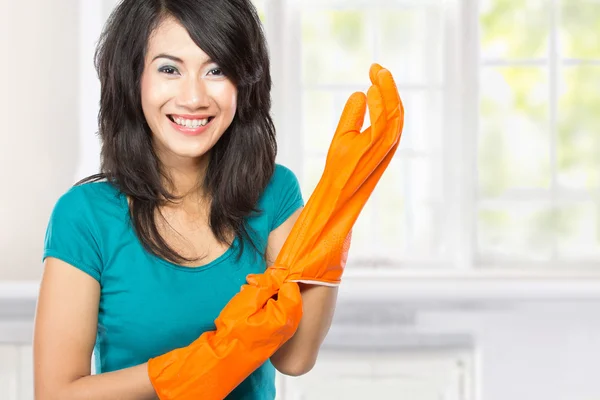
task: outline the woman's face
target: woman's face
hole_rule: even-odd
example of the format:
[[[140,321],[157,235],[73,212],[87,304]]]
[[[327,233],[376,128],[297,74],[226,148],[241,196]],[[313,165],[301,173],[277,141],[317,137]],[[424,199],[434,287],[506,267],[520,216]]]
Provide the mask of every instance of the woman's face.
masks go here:
[[[174,19],[168,18],[163,21],[150,37],[141,82],[141,101],[144,115],[152,132],[154,146],[163,164],[168,165],[189,161],[199,161],[215,144],[230,125],[236,113],[237,90],[233,83],[223,74],[219,66],[193,42],[185,28]]]

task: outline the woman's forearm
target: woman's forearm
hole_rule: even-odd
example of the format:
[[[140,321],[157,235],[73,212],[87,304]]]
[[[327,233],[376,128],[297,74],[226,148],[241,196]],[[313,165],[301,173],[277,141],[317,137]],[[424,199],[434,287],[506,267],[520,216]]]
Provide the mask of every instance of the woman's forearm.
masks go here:
[[[290,339],[271,357],[271,361],[278,371],[286,375],[295,376],[303,375],[312,369],[316,361],[321,346],[331,326],[337,300],[338,288],[325,286],[301,284],[301,292],[303,304],[303,315],[299,326],[294,336]]]
[[[145,363],[140,365],[116,371],[82,377],[66,385],[55,393],[40,387],[36,394],[36,400],[153,400],[158,398],[148,376],[147,368],[147,364]]]

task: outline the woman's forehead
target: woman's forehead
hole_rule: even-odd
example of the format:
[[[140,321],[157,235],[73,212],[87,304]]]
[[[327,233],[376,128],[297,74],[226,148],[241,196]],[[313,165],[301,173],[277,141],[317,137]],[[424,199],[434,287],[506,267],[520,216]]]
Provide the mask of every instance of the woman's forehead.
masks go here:
[[[165,18],[156,28],[149,37],[148,46],[148,57],[151,60],[162,54],[165,54],[182,60],[197,61],[203,63],[210,61],[210,57],[193,41],[188,32],[183,25],[173,18]]]

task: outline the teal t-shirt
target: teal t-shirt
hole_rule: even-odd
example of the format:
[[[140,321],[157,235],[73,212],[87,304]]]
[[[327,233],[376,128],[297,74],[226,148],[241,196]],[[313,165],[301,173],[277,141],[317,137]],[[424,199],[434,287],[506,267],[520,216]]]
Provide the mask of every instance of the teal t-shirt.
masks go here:
[[[230,249],[211,263],[198,267],[183,267],[157,257],[146,251],[139,241],[131,225],[126,197],[108,182],[89,183],[73,187],[58,200],[51,215],[45,239],[44,256],[58,258],[85,272],[98,281],[101,287],[96,344],[94,350],[96,373],[108,372],[142,364],[150,358],[190,344],[204,332],[215,329],[214,320],[226,304],[242,287],[248,274],[264,272],[266,266],[263,256],[269,233],[280,225],[292,214],[304,204],[296,176],[286,167],[277,164],[273,177],[257,203],[262,215],[248,217],[247,222],[254,232],[254,240],[263,254],[258,254],[249,243],[244,244],[240,260],[236,258],[240,244],[236,238]],[[269,400],[275,399],[275,369],[268,360],[232,392],[226,399]]]

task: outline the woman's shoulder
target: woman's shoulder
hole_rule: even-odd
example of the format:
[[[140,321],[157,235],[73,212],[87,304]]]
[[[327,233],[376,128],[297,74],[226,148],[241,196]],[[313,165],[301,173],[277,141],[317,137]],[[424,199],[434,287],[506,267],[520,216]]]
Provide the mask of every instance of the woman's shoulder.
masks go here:
[[[56,202],[49,219],[44,242],[44,258],[51,256],[62,260],[84,271],[99,281],[103,268],[103,245],[105,238],[110,237],[111,231],[117,225],[113,216],[118,215],[115,211],[119,208],[118,192],[115,187],[108,183],[99,181],[74,185],[61,195]]]
[[[54,214],[58,214],[62,217],[68,214],[75,218],[81,218],[93,214],[98,214],[101,210],[118,208],[122,207],[124,198],[120,191],[113,185],[106,181],[96,181],[77,184],[71,187],[58,198],[54,207]]]
[[[295,173],[289,168],[281,164],[275,164],[274,172],[273,173],[263,192],[263,201],[268,201],[278,203],[277,199],[284,193],[291,192],[299,192],[300,188],[298,179]]]
[[[268,187],[276,187],[292,185],[296,185],[298,181],[296,174],[288,167],[281,164],[275,164],[274,172],[269,182]]]
[[[262,208],[268,214],[270,223],[270,230],[277,227],[297,209],[303,205],[303,200],[300,185],[296,174],[289,168],[281,164],[276,164],[274,172],[266,189],[263,197]]]

